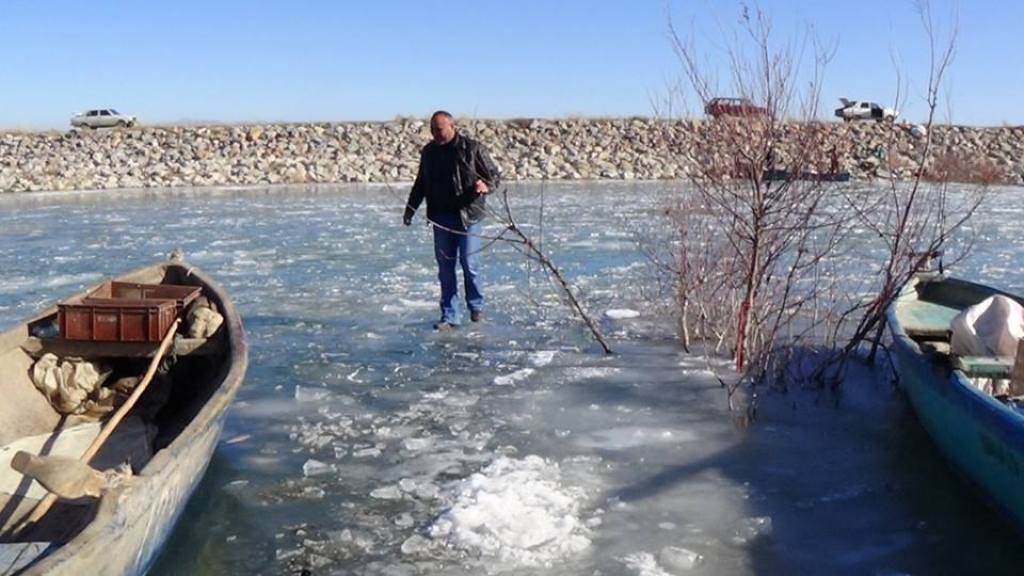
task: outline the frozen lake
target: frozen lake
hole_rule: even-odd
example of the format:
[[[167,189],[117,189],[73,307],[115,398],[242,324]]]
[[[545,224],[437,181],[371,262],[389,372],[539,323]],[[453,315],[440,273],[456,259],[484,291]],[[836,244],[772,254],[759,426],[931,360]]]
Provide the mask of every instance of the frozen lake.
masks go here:
[[[402,575],[548,574],[552,575],[1017,573],[1024,562],[1021,540],[946,468],[896,390],[882,377],[859,373],[837,409],[826,398],[800,391],[763,398],[759,419],[748,430],[735,427],[725,409],[725,395],[699,358],[685,355],[672,339],[673,323],[649,300],[647,267],[633,237],[653,224],[672,184],[567,184],[515,186],[512,201],[520,221],[536,223],[543,189],[545,246],[600,317],[617,355],[605,356],[554,297],[554,290],[507,245],[494,245],[483,257],[487,320],[444,335],[432,332],[439,294],[428,229],[421,223],[405,229],[399,219],[406,189],[349,186],[291,189],[0,197],[0,328],[95,281],[161,259],[176,246],[229,289],[243,315],[252,347],[248,374],[209,470],[153,574],[311,574]],[[975,254],[956,271],[963,276],[1024,293],[1024,207],[1020,189],[1003,189],[976,220],[981,229]]]

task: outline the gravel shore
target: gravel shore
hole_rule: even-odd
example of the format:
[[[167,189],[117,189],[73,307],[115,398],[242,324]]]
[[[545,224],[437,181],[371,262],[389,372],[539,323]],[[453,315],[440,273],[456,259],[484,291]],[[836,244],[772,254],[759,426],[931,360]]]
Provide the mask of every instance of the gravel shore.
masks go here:
[[[387,122],[189,126],[58,132],[0,132],[0,192],[191,186],[227,186],[290,183],[374,182],[414,179],[419,150],[430,138],[427,124],[423,120],[401,119]],[[486,144],[508,180],[567,179],[674,179],[687,177],[695,167],[694,143],[705,120],[666,121],[643,118],[611,119],[533,119],[464,121],[461,125]],[[934,126],[932,156],[939,164],[953,157],[979,160],[1005,184],[1024,184],[1024,127],[992,127]],[[921,143],[905,130],[885,123],[820,123],[828,139],[839,144],[842,168],[858,179],[876,176],[881,165],[876,151],[887,144],[892,130],[896,130],[894,152],[883,162],[900,177],[910,177],[911,156]]]

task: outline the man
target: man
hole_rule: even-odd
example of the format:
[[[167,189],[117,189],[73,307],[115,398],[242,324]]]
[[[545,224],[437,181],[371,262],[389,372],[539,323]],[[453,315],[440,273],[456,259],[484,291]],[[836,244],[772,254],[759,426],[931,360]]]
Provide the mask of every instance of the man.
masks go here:
[[[442,110],[434,113],[429,121],[433,140],[422,149],[418,174],[409,196],[402,221],[407,227],[424,198],[427,202],[427,217],[433,228],[434,247],[441,290],[441,316],[434,329],[445,331],[457,326],[455,303],[457,294],[456,261],[461,265],[464,278],[466,302],[473,322],[481,321],[484,301],[478,276],[481,224],[486,212],[485,196],[497,188],[500,182],[499,170],[481,144],[459,131],[451,114]]]

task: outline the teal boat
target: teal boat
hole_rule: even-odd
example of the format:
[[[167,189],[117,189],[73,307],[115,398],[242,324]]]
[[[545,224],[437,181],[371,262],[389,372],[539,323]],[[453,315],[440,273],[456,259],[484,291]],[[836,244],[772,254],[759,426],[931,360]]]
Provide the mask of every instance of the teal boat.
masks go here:
[[[921,274],[909,283],[887,312],[887,323],[893,338],[893,354],[900,385],[907,395],[922,425],[944,455],[998,510],[1024,534],[1024,398],[1020,404],[1012,397],[995,397],[979,388],[972,379],[981,378],[1008,379],[1013,368],[1014,358],[1000,357],[960,357],[950,354],[950,322],[964,309],[999,293],[1024,303],[1020,297],[978,284],[934,274]]]

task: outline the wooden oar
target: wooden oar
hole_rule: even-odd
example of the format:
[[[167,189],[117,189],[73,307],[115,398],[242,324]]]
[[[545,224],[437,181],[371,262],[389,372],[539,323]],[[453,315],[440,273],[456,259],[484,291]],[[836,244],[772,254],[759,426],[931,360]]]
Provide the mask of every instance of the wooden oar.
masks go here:
[[[163,339],[144,376],[128,398],[105,424],[98,435],[79,459],[83,463],[87,464],[98,452],[116,427],[131,409],[151,382],[162,359],[173,340],[178,326],[181,320],[177,319],[172,325]],[[16,526],[12,534],[19,535],[43,517],[58,499],[57,493],[49,492],[34,508],[29,515]]]
[[[106,476],[79,459],[59,456],[39,456],[23,451],[18,451],[11,460],[11,467],[31,479],[39,483],[49,492],[61,498],[74,499],[86,496],[99,497],[107,486]]]

